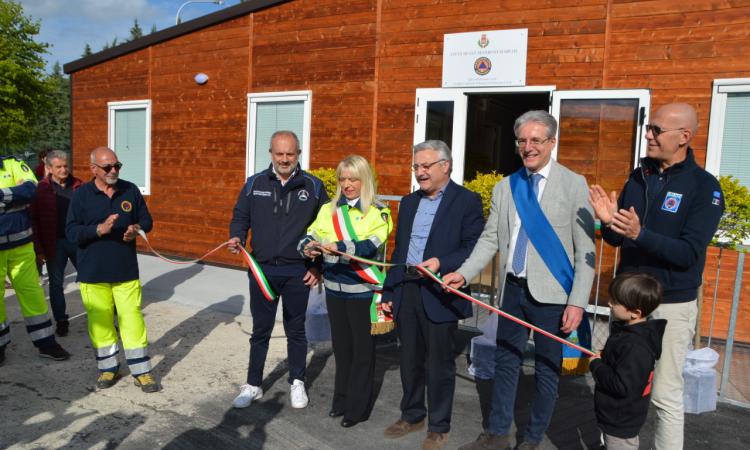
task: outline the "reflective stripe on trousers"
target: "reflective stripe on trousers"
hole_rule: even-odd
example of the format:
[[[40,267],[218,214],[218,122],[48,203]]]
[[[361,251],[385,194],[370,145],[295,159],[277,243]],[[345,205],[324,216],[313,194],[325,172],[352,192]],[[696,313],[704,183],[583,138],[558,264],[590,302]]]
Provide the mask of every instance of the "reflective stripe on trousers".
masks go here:
[[[150,361],[147,355],[147,348],[148,344],[146,327],[141,310],[141,286],[138,279],[124,282],[112,283],[79,283],[84,306],[88,315],[88,326],[89,336],[94,347],[98,349],[110,348],[118,342],[117,330],[114,325],[114,312],[116,307],[118,318],[119,332],[126,358],[132,374],[137,375],[150,371]]]
[[[6,275],[10,279],[16,294],[22,314],[25,319],[27,331],[30,335],[35,346],[40,347],[51,345],[56,343],[52,328],[52,324],[44,292],[39,283],[39,276],[36,264],[36,256],[31,242],[19,246],[0,251],[0,278],[5,279]],[[5,289],[4,283],[0,283],[0,323],[7,324],[4,299]],[[0,346],[6,344],[10,341],[9,334],[0,333]]]

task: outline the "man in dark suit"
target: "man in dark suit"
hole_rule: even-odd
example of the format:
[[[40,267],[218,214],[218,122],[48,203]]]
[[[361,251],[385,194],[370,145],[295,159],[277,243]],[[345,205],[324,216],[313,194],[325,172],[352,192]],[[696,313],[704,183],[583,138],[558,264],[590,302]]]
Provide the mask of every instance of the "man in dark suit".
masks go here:
[[[471,304],[455,295],[446,293],[434,282],[424,279],[413,266],[419,265],[435,272],[449,273],[455,271],[470,254],[484,226],[481,200],[478,195],[451,181],[452,158],[450,149],[443,141],[431,140],[414,146],[413,169],[421,189],[404,197],[400,204],[395,248],[392,258],[392,263],[409,265],[395,267],[389,271],[384,286],[383,301],[391,307],[399,332],[401,348],[400,367],[403,392],[401,403],[402,417],[385,430],[385,437],[398,438],[424,427],[424,418],[428,415],[428,433],[422,445],[422,449],[439,449],[444,447],[449,434],[456,372],[453,350],[453,339],[457,329],[457,320],[472,316]],[[429,410],[425,408],[425,386]]]

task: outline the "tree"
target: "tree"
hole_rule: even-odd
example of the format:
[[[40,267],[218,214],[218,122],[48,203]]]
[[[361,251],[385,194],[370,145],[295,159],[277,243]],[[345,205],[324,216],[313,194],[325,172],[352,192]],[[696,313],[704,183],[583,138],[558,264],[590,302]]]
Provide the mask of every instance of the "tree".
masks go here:
[[[33,39],[39,32],[39,22],[25,16],[20,4],[7,0],[0,0],[0,153],[17,150],[26,143],[31,133],[31,126],[40,111],[46,107],[47,86],[44,81],[45,62],[43,58],[48,44],[37,42]]]
[[[91,48],[89,44],[87,43],[86,42],[83,53],[83,54],[80,56],[85,57],[92,55],[93,53]]]
[[[51,148],[70,151],[70,87],[69,80],[63,73],[60,65],[57,61],[52,69],[52,73],[46,77],[45,82],[49,93],[48,100],[49,106],[42,111],[33,124],[31,138],[26,146],[27,150],[36,153],[42,149]]]
[[[111,43],[105,43],[103,47],[102,46],[102,50],[107,50],[111,48],[116,47],[118,44],[118,38],[116,37],[114,37]]]
[[[157,28],[155,24],[153,24],[150,31],[150,34],[152,34],[156,32],[157,32]]]
[[[143,31],[139,25],[137,19],[138,18],[134,19],[134,23],[130,30],[130,36],[129,41],[132,41],[140,38],[143,37]]]

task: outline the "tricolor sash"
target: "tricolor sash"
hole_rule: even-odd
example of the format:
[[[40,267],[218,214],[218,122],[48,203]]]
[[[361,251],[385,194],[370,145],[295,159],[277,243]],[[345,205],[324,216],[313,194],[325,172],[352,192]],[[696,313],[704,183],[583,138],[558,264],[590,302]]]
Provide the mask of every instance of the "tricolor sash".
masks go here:
[[[549,270],[568,295],[572,290],[574,275],[574,269],[568,258],[562,243],[544,214],[530,184],[526,169],[522,168],[510,176],[510,185],[517,212],[529,239]],[[585,314],[578,329],[573,331],[566,341],[576,346],[568,346],[563,354],[562,374],[576,374],[585,373],[588,367],[588,360],[585,353],[578,350],[579,344],[589,348],[591,344],[588,320]],[[587,330],[589,338],[585,338]]]
[[[374,291],[370,309],[371,329],[371,334],[384,334],[392,330],[395,325],[391,316],[385,314],[382,308],[382,290],[385,279],[385,275],[381,269],[373,264],[369,265],[355,261],[351,261],[350,264],[355,273],[366,283],[377,286]],[[342,241],[345,240],[355,242],[359,240],[354,229],[349,212],[349,206],[345,204],[336,208],[332,218],[335,232],[338,239]]]
[[[526,169],[522,168],[510,176],[510,186],[517,212],[529,239],[549,270],[567,294],[569,295],[572,289],[574,274],[573,267],[568,258],[562,243],[544,214],[530,184]]]

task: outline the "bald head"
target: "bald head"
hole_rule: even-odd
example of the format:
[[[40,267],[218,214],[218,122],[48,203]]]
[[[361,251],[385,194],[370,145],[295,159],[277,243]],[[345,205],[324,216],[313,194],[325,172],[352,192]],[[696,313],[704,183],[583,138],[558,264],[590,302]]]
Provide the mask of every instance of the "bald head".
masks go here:
[[[103,146],[97,148],[92,151],[90,156],[91,162],[91,169],[96,181],[100,188],[107,186],[114,186],[117,182],[119,178],[119,171],[121,166],[115,153],[112,149]]]
[[[684,103],[671,103],[661,106],[654,115],[654,117],[659,116],[659,118],[669,123],[671,128],[685,128],[691,132],[691,139],[697,131],[698,121],[696,110],[691,105]]]
[[[100,164],[97,162],[103,158],[112,157],[116,158],[114,151],[105,146],[101,146],[96,148],[91,152],[90,157],[90,162],[93,164]]]
[[[658,161],[662,169],[666,169],[675,164],[685,160],[687,156],[689,145],[697,130],[697,114],[693,107],[684,103],[671,103],[662,106],[655,111],[649,120],[650,123],[646,133],[647,143],[647,156]]]

